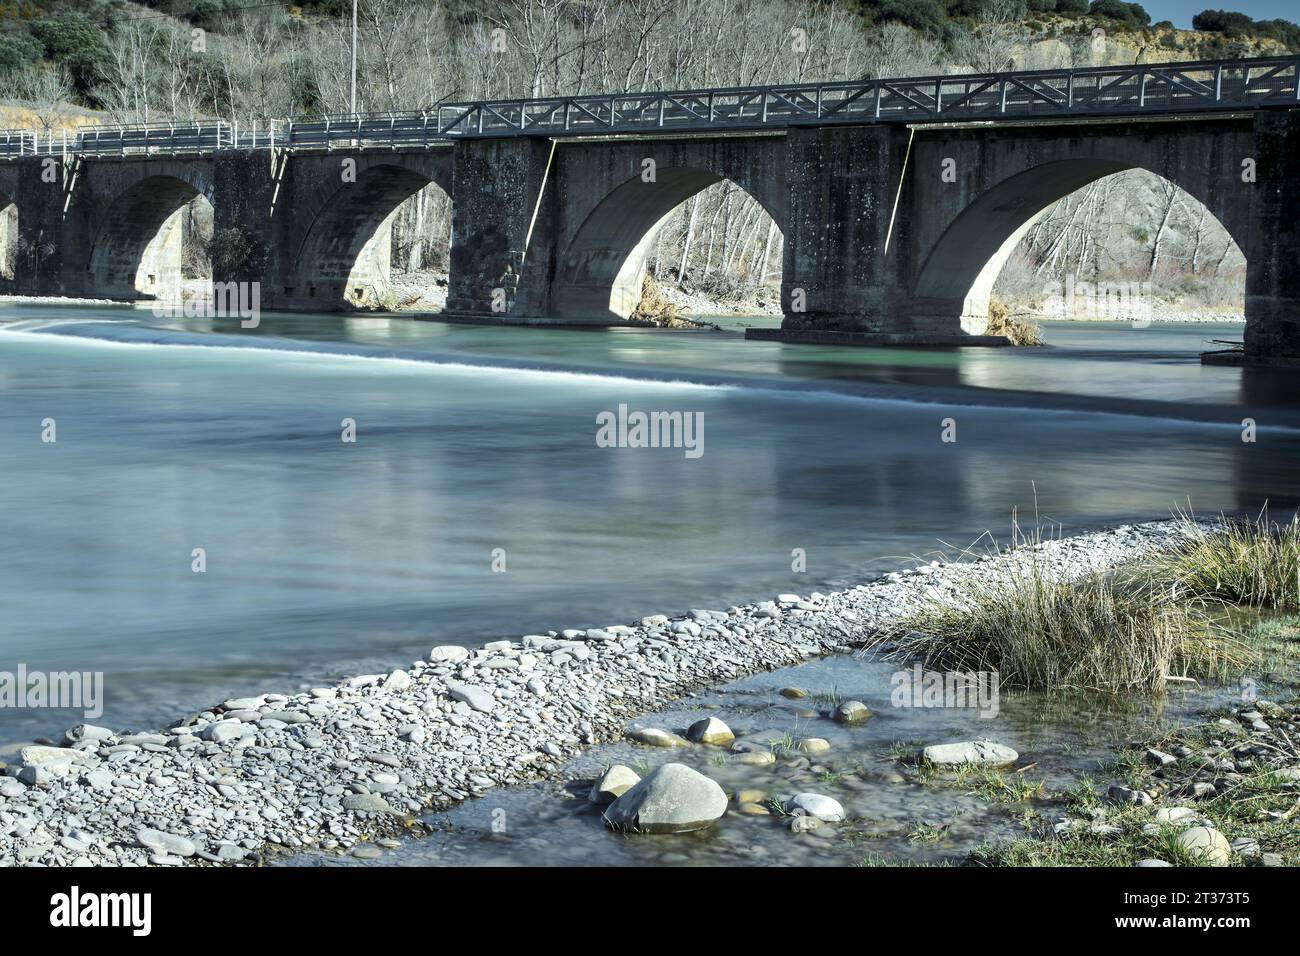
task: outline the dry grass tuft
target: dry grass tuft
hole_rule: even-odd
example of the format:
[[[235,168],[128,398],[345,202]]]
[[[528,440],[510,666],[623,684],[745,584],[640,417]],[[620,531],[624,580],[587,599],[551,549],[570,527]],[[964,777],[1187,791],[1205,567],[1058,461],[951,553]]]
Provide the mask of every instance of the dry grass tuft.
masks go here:
[[[991,298],[989,306],[989,319],[985,334],[989,335],[1006,336],[1014,346],[1040,346],[1045,345],[1040,326],[1036,323],[1016,317],[1006,303],[996,298]]]
[[[1188,515],[1179,515],[1183,543],[1158,561],[1155,572],[1170,588],[1195,597],[1261,608],[1284,610],[1300,610],[1300,512],[1285,525],[1272,521],[1266,509],[1253,518],[1221,518],[1214,527],[1208,527]]]
[[[884,654],[890,660],[920,660],[929,670],[998,672],[1003,687],[1049,691],[1162,692],[1171,677],[1221,677],[1250,663],[1252,656],[1244,644],[1211,618],[1206,603],[1163,586],[1143,571],[1132,567],[1061,581],[1050,569],[1038,534],[1018,540],[1019,561],[997,579],[990,578],[985,567],[958,580],[955,594],[928,599],[919,610],[875,637],[871,646],[893,645]]]

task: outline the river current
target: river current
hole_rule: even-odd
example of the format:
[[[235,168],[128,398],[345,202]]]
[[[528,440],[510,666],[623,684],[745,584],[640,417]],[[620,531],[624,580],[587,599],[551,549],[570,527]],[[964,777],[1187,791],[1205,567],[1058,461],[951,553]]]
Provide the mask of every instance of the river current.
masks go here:
[[[940,548],[966,546],[988,530],[1005,541],[1013,518],[1073,530],[1159,517],[1188,506],[1201,513],[1296,506],[1300,451],[1294,375],[1200,366],[1207,340],[1240,337],[1239,327],[1051,323],[1047,349],[857,350],[746,342],[734,325],[720,332],[602,331],[457,326],[399,318],[269,315],[253,330],[233,321],[159,319],[146,309],[30,306],[0,307],[0,669],[103,671],[107,706],[98,724],[151,727],[229,696],[288,690],[407,663],[433,646],[602,624],[856,583]],[[698,458],[680,448],[600,447],[596,419],[619,409],[696,414],[704,429]],[[80,714],[0,708],[0,743],[56,734]]]

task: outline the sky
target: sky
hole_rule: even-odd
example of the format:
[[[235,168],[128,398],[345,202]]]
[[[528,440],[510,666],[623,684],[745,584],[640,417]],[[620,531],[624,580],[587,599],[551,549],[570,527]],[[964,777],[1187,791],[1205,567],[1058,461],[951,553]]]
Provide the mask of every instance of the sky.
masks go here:
[[[1190,29],[1192,16],[1206,9],[1221,9],[1244,13],[1255,19],[1286,19],[1295,22],[1300,20],[1300,4],[1295,0],[1138,0],[1150,15],[1153,23],[1169,19],[1176,27]]]

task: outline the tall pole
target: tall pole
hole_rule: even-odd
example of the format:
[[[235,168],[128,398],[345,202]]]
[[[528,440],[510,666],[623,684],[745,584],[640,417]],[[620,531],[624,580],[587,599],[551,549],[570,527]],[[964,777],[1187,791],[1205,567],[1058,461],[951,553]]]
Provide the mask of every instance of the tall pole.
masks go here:
[[[358,13],[358,0],[353,0],[352,5],[351,63],[350,104],[350,113],[355,114],[357,110],[356,98],[357,80],[357,35]]]

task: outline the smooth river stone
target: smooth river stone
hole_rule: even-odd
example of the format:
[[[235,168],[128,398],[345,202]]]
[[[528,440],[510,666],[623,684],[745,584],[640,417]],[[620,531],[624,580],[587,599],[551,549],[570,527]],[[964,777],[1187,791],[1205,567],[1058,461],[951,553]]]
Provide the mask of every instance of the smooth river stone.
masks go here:
[[[943,767],[958,766],[969,764],[996,767],[1007,766],[1014,763],[1019,757],[1018,753],[1011,748],[989,741],[972,741],[928,746],[921,751],[922,758],[937,766]]]
[[[642,833],[675,833],[701,829],[710,825],[725,814],[728,804],[726,793],[716,782],[684,764],[670,763],[661,766],[618,798],[604,813],[604,819],[612,828]]]

